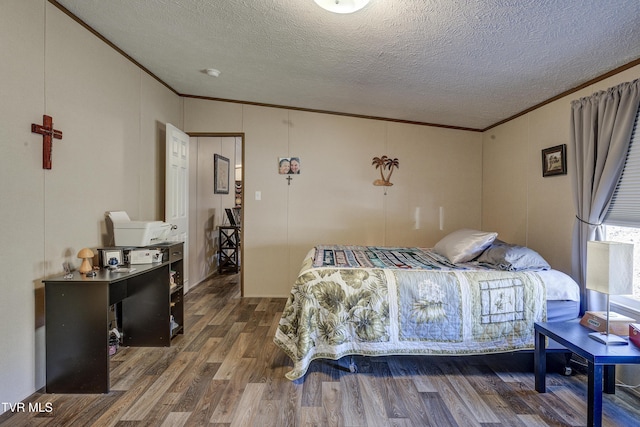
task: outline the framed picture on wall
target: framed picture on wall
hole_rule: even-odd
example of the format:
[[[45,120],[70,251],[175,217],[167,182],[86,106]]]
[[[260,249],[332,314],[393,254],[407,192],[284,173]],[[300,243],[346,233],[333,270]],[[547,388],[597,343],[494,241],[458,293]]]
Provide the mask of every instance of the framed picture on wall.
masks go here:
[[[214,194],[229,194],[229,181],[230,163],[229,159],[218,154],[214,154]]]
[[[299,157],[279,157],[278,160],[278,174],[300,174],[301,170],[301,162]]]
[[[567,174],[566,157],[566,144],[560,145],[548,148],[542,150],[542,173],[543,177]]]

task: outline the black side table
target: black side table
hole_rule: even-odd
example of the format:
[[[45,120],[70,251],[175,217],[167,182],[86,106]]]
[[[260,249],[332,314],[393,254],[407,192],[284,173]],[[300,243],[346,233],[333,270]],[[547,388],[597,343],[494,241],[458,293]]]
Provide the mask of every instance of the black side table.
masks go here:
[[[576,354],[587,360],[588,364],[588,403],[587,426],[602,426],[602,393],[615,394],[615,364],[640,364],[640,349],[633,344],[608,346],[589,338],[588,334],[591,330],[580,325],[578,320],[567,322],[535,323],[535,350],[534,354],[535,364],[535,390],[541,393],[546,393],[546,337],[554,340]]]
[[[218,252],[219,256],[218,273],[221,274],[230,271],[237,273],[239,272],[240,260],[240,227],[236,226],[219,226],[219,241],[218,239],[219,248]]]

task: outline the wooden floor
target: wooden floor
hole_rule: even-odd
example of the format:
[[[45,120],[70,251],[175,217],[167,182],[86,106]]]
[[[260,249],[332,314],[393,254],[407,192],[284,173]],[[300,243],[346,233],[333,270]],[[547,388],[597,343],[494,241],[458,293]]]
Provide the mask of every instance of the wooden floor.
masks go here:
[[[186,335],[175,338],[170,348],[122,348],[111,358],[111,393],[103,395],[73,395],[36,393],[24,402],[24,411],[7,412],[0,416],[0,426],[378,426],[581,426],[586,424],[586,377],[583,372],[566,377],[554,372],[547,375],[547,394],[535,393],[532,354],[459,357],[402,357],[356,358],[360,373],[352,374],[338,361],[314,361],[304,381],[290,382],[284,378],[292,363],[272,342],[285,299],[239,298],[238,275],[219,277],[198,286],[186,295]],[[640,426],[640,392],[618,388],[616,395],[604,395],[604,426]]]

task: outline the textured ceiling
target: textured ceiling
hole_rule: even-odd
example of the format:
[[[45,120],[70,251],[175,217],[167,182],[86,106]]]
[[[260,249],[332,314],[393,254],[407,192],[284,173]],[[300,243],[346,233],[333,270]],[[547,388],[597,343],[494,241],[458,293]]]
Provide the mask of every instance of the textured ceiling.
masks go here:
[[[56,1],[180,94],[208,97],[477,129],[484,129],[603,74],[640,58],[640,0],[372,0],[364,9],[349,15],[332,14],[318,7],[313,0],[60,0]],[[203,72],[210,67],[222,71],[216,79]]]

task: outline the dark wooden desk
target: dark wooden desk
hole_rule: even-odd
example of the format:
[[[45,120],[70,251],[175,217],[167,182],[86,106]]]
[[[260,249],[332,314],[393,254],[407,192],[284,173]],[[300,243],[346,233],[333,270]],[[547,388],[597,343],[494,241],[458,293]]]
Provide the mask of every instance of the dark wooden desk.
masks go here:
[[[588,334],[591,330],[580,325],[578,320],[569,322],[535,323],[535,390],[541,393],[546,393],[546,337],[550,338],[567,348],[574,353],[586,359],[588,364],[588,402],[587,426],[602,426],[602,393],[615,394],[615,364],[640,364],[640,349],[632,344],[608,346],[589,338]]]
[[[109,393],[108,312],[110,305],[121,303],[121,318],[125,346],[170,346],[171,335],[170,324],[170,261],[156,264],[134,265],[135,271],[131,273],[118,273],[103,269],[96,276],[87,278],[76,271],[70,279],[62,277],[45,280],[46,352],[46,393]]]

